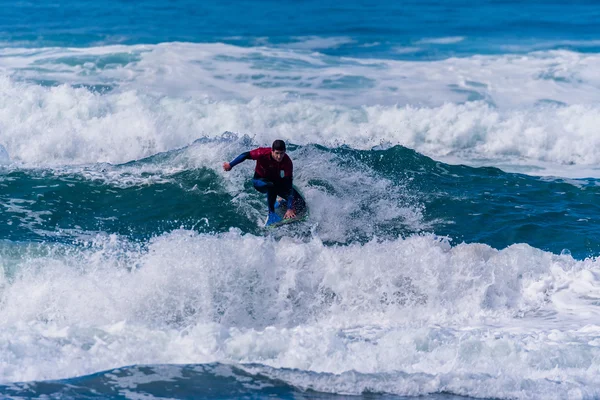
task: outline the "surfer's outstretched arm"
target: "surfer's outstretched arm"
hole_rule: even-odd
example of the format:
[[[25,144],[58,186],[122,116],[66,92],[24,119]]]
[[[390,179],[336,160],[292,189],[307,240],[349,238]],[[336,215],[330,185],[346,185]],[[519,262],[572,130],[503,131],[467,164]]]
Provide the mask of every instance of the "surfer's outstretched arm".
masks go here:
[[[225,162],[223,165],[223,169],[226,171],[230,171],[233,167],[249,158],[250,160],[250,152],[244,152],[230,162]]]

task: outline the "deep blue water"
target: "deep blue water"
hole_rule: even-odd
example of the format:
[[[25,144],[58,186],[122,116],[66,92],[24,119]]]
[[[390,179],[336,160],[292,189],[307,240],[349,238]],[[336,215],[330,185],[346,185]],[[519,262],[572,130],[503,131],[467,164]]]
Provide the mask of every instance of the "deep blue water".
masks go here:
[[[586,52],[597,52],[599,48],[600,30],[597,23],[600,13],[596,1],[531,1],[521,2],[498,0],[472,1],[409,1],[389,2],[349,1],[342,3],[315,1],[209,1],[205,2],[183,1],[158,2],[154,1],[117,1],[106,3],[77,0],[38,4],[34,2],[2,2],[4,13],[0,18],[0,40],[8,46],[91,46],[115,44],[151,44],[167,42],[221,42],[249,46],[266,43],[278,46],[293,43],[302,37],[343,37],[352,40],[333,49],[324,49],[323,53],[338,56],[417,59],[428,60],[455,56],[504,53],[511,46],[523,46],[521,51],[562,48]],[[464,38],[458,43],[422,43],[423,39]],[[414,53],[395,52],[394,48],[415,46],[417,42],[424,48]]]
[[[0,2],[0,398],[127,398],[444,399],[473,398],[526,399],[599,398],[600,318],[600,168],[600,77],[600,6],[597,1],[306,1],[127,1],[99,2],[70,0],[57,2]],[[248,161],[225,173],[221,163],[278,138],[286,140],[294,166],[294,181],[310,206],[309,220],[272,231],[264,230],[265,198],[251,187],[252,162]]]

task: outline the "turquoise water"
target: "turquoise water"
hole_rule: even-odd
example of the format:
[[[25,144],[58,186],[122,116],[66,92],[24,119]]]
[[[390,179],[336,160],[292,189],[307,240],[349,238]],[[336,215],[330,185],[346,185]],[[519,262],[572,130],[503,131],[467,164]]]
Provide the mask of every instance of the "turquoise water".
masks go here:
[[[567,252],[578,259],[594,256],[600,251],[596,228],[600,214],[596,201],[600,191],[597,179],[579,179],[547,178],[504,172],[498,168],[443,164],[401,146],[380,150],[332,149],[320,146],[291,146],[289,153],[301,165],[314,163],[313,159],[328,157],[325,170],[302,176],[304,189],[326,195],[326,207],[345,203],[352,197],[353,207],[336,215],[340,222],[353,221],[354,225],[340,236],[326,241],[344,244],[369,242],[375,238],[391,240],[416,234],[431,233],[451,238],[454,242],[483,243],[500,250],[516,243],[523,243],[553,253]],[[120,165],[103,165],[63,170],[23,169],[6,170],[2,178],[3,193],[0,197],[7,208],[2,216],[2,238],[12,241],[75,241],[82,232],[99,232],[118,235],[137,242],[143,242],[175,229],[186,229],[208,234],[225,232],[236,227],[242,234],[265,235],[259,221],[265,208],[263,196],[254,190],[249,180],[241,184],[236,195],[229,193],[218,171],[208,168],[194,168],[165,172],[179,155],[203,148],[203,143],[196,143],[187,148]],[[410,207],[421,218],[418,224],[407,223],[404,215],[373,220],[373,214]],[[356,175],[355,181],[340,185],[338,174],[329,173],[330,168]],[[321,234],[326,240],[328,227],[315,226],[312,233],[301,229],[299,236]],[[383,187],[369,188],[370,179]],[[248,206],[239,206],[241,196]],[[153,169],[142,172],[147,165]],[[354,185],[361,187],[357,194]]]
[[[600,397],[600,271],[599,256],[600,102],[600,7],[593,1],[372,2],[352,1],[346,3],[250,1],[217,2],[157,1],[99,3],[79,0],[54,3],[2,2],[0,29],[0,395],[9,398],[408,398],[591,399]],[[295,168],[294,182],[311,207],[308,220],[271,231],[264,230],[265,198],[251,187],[252,162],[247,161],[226,174],[221,164],[252,148],[269,145],[275,139],[285,139]]]

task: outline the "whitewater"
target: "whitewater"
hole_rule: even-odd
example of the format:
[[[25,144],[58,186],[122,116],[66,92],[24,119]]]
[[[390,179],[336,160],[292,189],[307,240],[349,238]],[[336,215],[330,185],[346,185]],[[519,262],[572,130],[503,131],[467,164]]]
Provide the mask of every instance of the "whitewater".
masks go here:
[[[118,46],[78,49],[5,49],[2,54],[0,137],[15,160],[45,164],[62,164],[102,162],[121,163],[190,144],[196,137],[212,137],[231,131],[252,136],[257,142],[268,143],[278,137],[299,144],[317,143],[330,146],[345,145],[364,150],[379,145],[403,145],[440,160],[481,165],[522,166],[532,173],[537,167],[554,174],[553,165],[566,166],[566,175],[577,177],[597,176],[594,165],[598,163],[597,135],[600,82],[595,73],[600,66],[600,57],[561,50],[514,55],[476,56],[428,62],[335,58],[317,53],[265,48],[241,48],[228,44],[177,44]]]
[[[310,1],[299,4],[265,1],[196,4],[186,1],[100,4],[72,0],[54,4],[6,3],[0,24],[0,398],[46,398],[269,398],[600,399],[600,208],[597,201],[600,191],[600,33],[595,22],[600,10],[592,1],[572,4],[488,0],[471,6],[458,1],[396,4],[350,2],[336,6]],[[263,229],[266,201],[251,185],[253,165],[249,160],[226,173],[220,165],[242,153],[277,139],[285,140],[294,165],[294,182],[311,207],[309,220],[268,232]]]

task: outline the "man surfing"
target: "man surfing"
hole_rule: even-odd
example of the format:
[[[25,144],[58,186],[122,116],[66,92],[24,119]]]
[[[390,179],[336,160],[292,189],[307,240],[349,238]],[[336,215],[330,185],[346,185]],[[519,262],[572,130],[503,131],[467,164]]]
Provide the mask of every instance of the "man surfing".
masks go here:
[[[241,154],[231,162],[224,162],[223,167],[224,171],[229,171],[238,164],[248,159],[256,160],[255,172],[253,179],[253,186],[259,192],[267,194],[268,210],[268,217],[266,226],[280,221],[281,217],[275,213],[275,204],[277,195],[287,200],[287,210],[284,216],[284,219],[296,218],[294,203],[294,192],[292,184],[293,178],[293,164],[290,158],[286,153],[286,146],[284,140],[275,140],[271,148],[267,147],[258,148]]]

